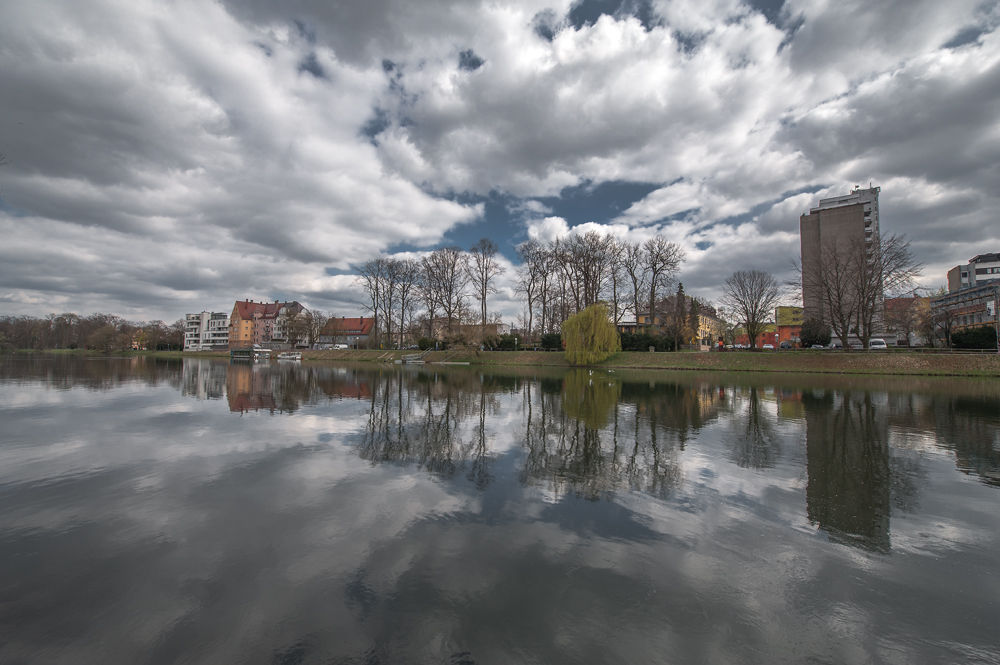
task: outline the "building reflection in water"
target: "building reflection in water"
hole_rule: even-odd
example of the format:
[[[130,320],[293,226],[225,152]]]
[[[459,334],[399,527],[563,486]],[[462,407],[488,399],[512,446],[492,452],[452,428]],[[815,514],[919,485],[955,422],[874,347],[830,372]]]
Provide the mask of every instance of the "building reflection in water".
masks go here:
[[[808,484],[806,494],[808,519],[829,534],[832,540],[877,552],[888,552],[890,548],[890,494],[889,435],[885,409],[876,407],[870,392],[838,392],[821,390],[805,392],[802,397],[806,426]]]
[[[891,551],[890,522],[892,511],[914,511],[925,475],[922,452],[928,445],[953,451],[958,469],[1000,488],[1000,399],[993,395],[922,394],[858,389],[848,379],[823,381],[825,387],[769,386],[748,379],[737,383],[708,376],[651,381],[648,374],[583,370],[514,370],[494,373],[465,370],[354,368],[275,363],[251,365],[186,361],[183,370],[183,394],[203,398],[219,397],[223,386],[231,411],[293,412],[305,405],[334,399],[359,401],[366,410],[363,432],[357,433],[357,454],[373,463],[413,464],[444,478],[463,476],[482,489],[493,483],[499,458],[513,452],[520,481],[558,495],[570,494],[593,499],[619,492],[641,492],[665,499],[684,487],[683,454],[695,442],[702,453],[710,453],[702,430],[718,422],[723,458],[743,469],[769,474],[800,459],[796,441],[805,443],[805,511],[808,519],[834,541],[880,554]]]
[[[182,394],[203,399],[216,399],[225,395],[231,412],[240,413],[263,410],[274,413],[293,413],[306,404],[314,404],[333,399],[369,400],[373,396],[363,373],[349,372],[343,368],[303,365],[296,363],[247,363],[241,362],[223,363],[206,360],[186,359],[182,371]]]

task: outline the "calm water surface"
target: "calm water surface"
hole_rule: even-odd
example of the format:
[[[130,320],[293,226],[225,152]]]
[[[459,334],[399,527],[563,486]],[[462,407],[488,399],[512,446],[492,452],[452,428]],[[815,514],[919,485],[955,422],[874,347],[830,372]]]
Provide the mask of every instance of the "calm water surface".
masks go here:
[[[499,371],[278,363],[258,367],[203,360],[172,361],[0,358],[0,663],[545,663],[1000,663],[1000,381],[722,375],[530,369]]]

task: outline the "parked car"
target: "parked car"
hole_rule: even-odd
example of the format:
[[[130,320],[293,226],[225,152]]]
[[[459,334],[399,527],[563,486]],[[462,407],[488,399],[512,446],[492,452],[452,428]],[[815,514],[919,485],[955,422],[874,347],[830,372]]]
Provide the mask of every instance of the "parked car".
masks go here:
[[[769,344],[764,344],[762,347],[763,350],[773,350],[774,348],[774,346],[773,345],[768,343]]]
[[[779,345],[780,350],[781,349],[789,349],[793,348],[791,342],[787,341],[782,341]]]
[[[810,349],[817,349],[824,350],[829,348],[825,346],[820,344],[813,344]]]
[[[869,350],[887,350],[887,345],[883,339],[876,338],[869,340]]]
[[[333,345],[333,349],[336,350],[346,350],[350,348],[347,344],[339,343]]]

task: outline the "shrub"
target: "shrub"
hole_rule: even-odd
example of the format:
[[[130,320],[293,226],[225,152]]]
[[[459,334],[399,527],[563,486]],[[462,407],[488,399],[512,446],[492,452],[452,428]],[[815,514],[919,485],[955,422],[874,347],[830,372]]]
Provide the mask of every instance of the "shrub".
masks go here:
[[[997,346],[996,329],[992,326],[987,325],[969,329],[952,332],[951,339],[953,347],[959,349],[985,349],[996,350]]]
[[[805,321],[800,330],[800,340],[802,348],[809,348],[815,344],[826,346],[830,344],[831,338],[831,328],[821,320],[816,318],[810,318]]]
[[[561,350],[563,347],[561,335],[558,333],[549,333],[541,335],[540,342],[541,347],[546,350]]]
[[[645,332],[637,333],[626,333],[620,335],[621,350],[626,351],[648,351],[649,347],[653,346],[658,352],[675,350],[674,340],[672,336],[660,335],[655,336]]]
[[[418,348],[422,351],[427,350],[433,348],[435,344],[435,340],[431,339],[427,337],[420,337],[417,342]]]

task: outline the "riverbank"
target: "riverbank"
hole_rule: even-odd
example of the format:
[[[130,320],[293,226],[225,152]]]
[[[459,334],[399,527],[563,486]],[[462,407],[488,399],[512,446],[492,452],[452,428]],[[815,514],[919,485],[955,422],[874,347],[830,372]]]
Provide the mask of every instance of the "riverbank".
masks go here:
[[[777,352],[730,351],[721,353],[687,352],[670,353],[620,352],[608,360],[595,366],[610,369],[649,369],[701,371],[881,375],[1000,377],[1000,355],[967,353],[875,352],[781,351]],[[432,352],[423,357],[426,363],[456,363],[486,366],[536,366],[571,367],[562,353],[537,351],[489,352],[462,349]],[[303,361],[395,362],[414,351],[344,350],[304,350]],[[111,357],[129,356],[229,358],[228,351],[184,352],[121,352]],[[98,356],[102,353],[75,351],[70,353]]]

